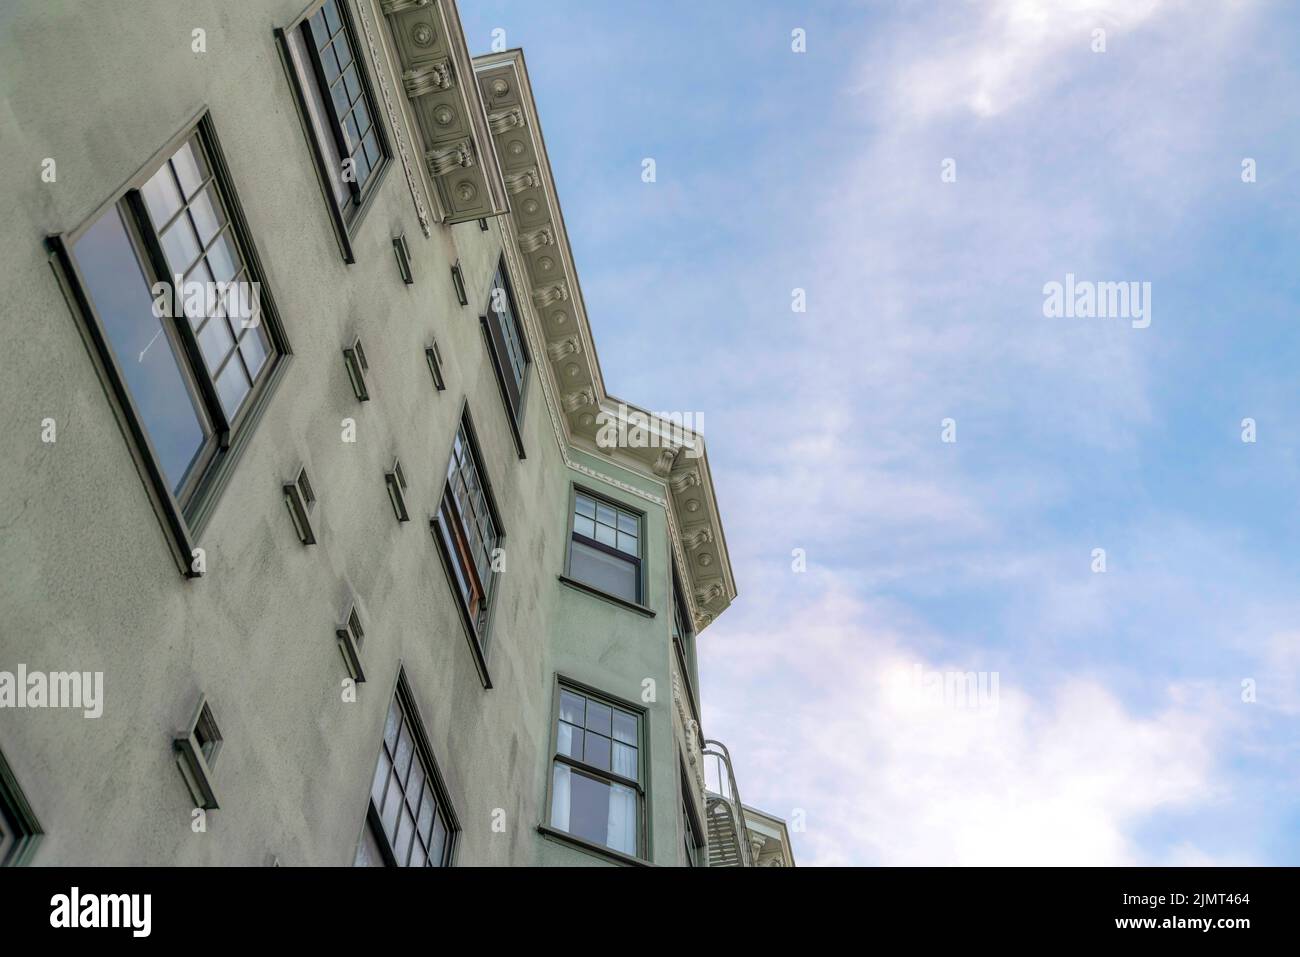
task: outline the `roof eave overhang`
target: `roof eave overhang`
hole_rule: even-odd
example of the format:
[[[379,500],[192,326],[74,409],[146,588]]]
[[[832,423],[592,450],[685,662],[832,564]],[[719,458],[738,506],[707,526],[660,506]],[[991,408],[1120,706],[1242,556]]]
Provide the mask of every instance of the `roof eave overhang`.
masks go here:
[[[519,273],[513,277],[542,341],[534,355],[546,372],[563,429],[563,440],[573,447],[600,456],[663,484],[676,561],[683,575],[697,630],[702,630],[729,606],[737,593],[702,435],[676,421],[667,421],[606,393],[522,50],[514,49],[475,57],[476,76],[509,197],[509,214],[500,219]],[[636,437],[631,441],[600,441],[612,426],[616,434]]]

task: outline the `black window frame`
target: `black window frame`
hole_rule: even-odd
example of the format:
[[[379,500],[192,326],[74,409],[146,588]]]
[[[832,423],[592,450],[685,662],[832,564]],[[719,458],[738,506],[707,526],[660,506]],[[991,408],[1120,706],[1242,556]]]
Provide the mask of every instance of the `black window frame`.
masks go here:
[[[518,456],[521,460],[527,458],[522,436],[522,426],[526,405],[532,359],[518,303],[509,274],[504,253],[501,253],[488,290],[487,301],[480,323],[506,413],[508,423]],[[503,316],[494,309],[495,290],[499,288],[504,291],[509,311],[509,318],[514,328],[514,338],[518,345],[523,367],[517,383],[508,354],[509,350]]]
[[[24,866],[32,861],[43,837],[44,832],[29,802],[21,788],[1,748],[0,750],[0,826],[7,836],[6,841],[0,841],[0,867],[11,867]]]
[[[182,574],[193,579],[201,574],[194,566],[193,554],[219,499],[288,366],[293,355],[210,112],[205,106],[162,146],[135,173],[76,228],[47,237],[46,242],[59,277],[115,411]],[[197,143],[210,170],[202,186],[211,184],[225,211],[229,236],[244,265],[235,274],[258,284],[260,315],[270,344],[267,357],[234,415],[227,414],[216,395],[214,377],[208,373],[195,332],[184,315],[164,319],[162,328],[187,392],[200,409],[204,440],[179,491],[174,493],[128,385],[113,343],[97,310],[74,252],[77,242],[108,215],[118,215],[149,290],[158,282],[172,284],[173,278],[141,191],[146,183],[190,141]],[[182,196],[182,216],[189,204]]]
[[[506,532],[502,522],[468,405],[464,403],[459,421],[459,425],[450,445],[439,496],[437,510],[430,519],[430,528],[472,652],[484,689],[490,689],[492,685],[487,663],[494,610],[498,591],[497,573],[489,569],[487,582],[481,581],[476,568],[466,568],[450,551],[447,539],[468,551],[469,539],[452,492],[449,473],[455,452],[457,438],[462,436],[482,490],[485,508],[494,531],[494,548],[504,548]],[[468,570],[471,583],[477,585],[482,593],[478,610],[470,609],[462,590],[462,580]],[[461,523],[459,529],[445,528],[444,515],[450,512]]]
[[[368,829],[380,851],[387,867],[401,866],[383,825],[381,808],[376,808],[374,798],[375,782],[387,759],[387,770],[390,776],[385,782],[385,790],[391,785],[392,761],[387,740],[388,719],[394,707],[398,709],[402,722],[397,731],[398,740],[403,728],[410,728],[413,752],[406,779],[400,783],[404,805],[409,809],[405,788],[410,780],[411,769],[419,762],[424,772],[422,796],[431,791],[436,813],[440,813],[445,823],[446,836],[442,862],[435,866],[454,867],[461,828],[450,793],[428,736],[422,714],[412,693],[404,666],[399,663],[397,680],[384,715],[384,721],[380,736],[380,746],[367,791],[367,807],[353,859],[354,865]],[[413,813],[418,834],[412,836],[412,846],[419,839],[417,807]]]
[[[696,693],[692,667],[694,648],[695,630],[675,558],[671,562],[671,585],[672,615],[670,623],[670,630],[679,672],[685,685],[694,720],[700,725],[700,712],[699,703]]]
[[[564,571],[560,576],[561,582],[648,617],[655,617],[655,612],[645,604],[646,586],[646,564],[645,560],[647,520],[646,513],[589,487],[576,484],[571,485],[567,520],[568,534],[566,542]],[[577,501],[579,494],[594,499],[598,507],[602,504],[635,518],[637,522],[638,555],[634,556],[576,531]],[[636,595],[634,601],[608,591],[573,575],[573,546],[575,541],[633,565],[636,573]]]
[[[321,60],[321,52],[311,31],[310,20],[332,0],[315,0],[287,26],[275,30],[282,61],[294,95],[294,100],[344,262],[351,265],[357,261],[353,241],[393,161],[393,150],[370,75],[369,51],[359,43],[349,0],[334,0],[342,23],[340,30],[330,36],[330,43],[341,33],[351,48],[352,59],[347,66],[357,65],[356,74],[361,91],[357,102],[365,102],[381,157],[364,184],[345,181],[351,201],[340,204],[335,194],[335,181],[326,147],[320,140],[312,106],[308,100],[314,94],[303,86],[311,82],[323,108],[320,125],[329,127],[323,133],[330,137],[332,150],[342,159],[347,156],[342,120],[338,116]],[[295,32],[304,38],[303,47],[308,61],[300,72],[291,45]],[[334,81],[342,81],[345,66]]]
[[[649,804],[650,785],[650,730],[648,709],[562,674],[556,674],[553,684],[552,706],[550,713],[550,755],[547,766],[544,820],[539,829],[542,833],[587,852],[628,864],[645,865],[651,862],[652,826]],[[637,811],[637,847],[635,853],[630,854],[603,844],[598,844],[559,828],[553,824],[555,767],[557,762],[565,764],[574,773],[629,787],[636,791]],[[637,720],[637,752],[638,778],[634,780],[558,752],[562,694],[566,691],[610,708],[632,714]]]

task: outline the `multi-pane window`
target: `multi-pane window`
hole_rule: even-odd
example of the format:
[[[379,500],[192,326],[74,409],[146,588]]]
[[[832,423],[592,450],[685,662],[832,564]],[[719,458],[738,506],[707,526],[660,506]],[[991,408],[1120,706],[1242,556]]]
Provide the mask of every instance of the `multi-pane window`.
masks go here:
[[[574,500],[573,528],[569,559],[569,576],[602,591],[633,603],[641,603],[641,518],[639,514],[617,506],[582,490],[576,490]]]
[[[553,763],[550,826],[584,840],[634,856],[639,855],[643,794],[641,750],[641,716],[633,711],[572,688],[560,686],[556,728],[556,751]]]
[[[450,864],[457,826],[404,681],[399,679],[399,687],[388,712],[378,764],[373,778],[366,824],[355,860],[356,866],[446,866]]]
[[[284,34],[288,55],[296,73],[303,106],[313,133],[313,148],[334,203],[348,261],[353,261],[347,235],[389,155],[348,11],[346,0],[327,0]]]
[[[692,680],[690,648],[693,641],[694,631],[689,609],[681,585],[675,561],[672,568],[672,598],[673,602],[672,639],[679,673],[685,684],[693,713],[698,711]]]
[[[683,843],[687,865],[691,867],[705,866],[703,860],[706,843],[698,817],[694,807],[694,800],[689,775],[684,766],[680,766],[681,790],[681,807]]]
[[[447,481],[436,523],[464,609],[481,646],[485,641],[488,605],[493,583],[493,553],[497,549],[500,534],[471,431],[463,420],[455,438],[447,472]]]
[[[506,402],[514,421],[518,423],[522,410],[522,395],[529,357],[519,323],[517,308],[502,259],[494,276],[484,322]]]
[[[218,155],[210,122],[206,117],[130,182],[124,193],[82,228],[56,241],[85,310],[87,322],[113,384],[144,453],[156,467],[161,498],[173,498],[187,520],[192,520],[196,497],[211,469],[228,455],[287,345],[272,313]]]

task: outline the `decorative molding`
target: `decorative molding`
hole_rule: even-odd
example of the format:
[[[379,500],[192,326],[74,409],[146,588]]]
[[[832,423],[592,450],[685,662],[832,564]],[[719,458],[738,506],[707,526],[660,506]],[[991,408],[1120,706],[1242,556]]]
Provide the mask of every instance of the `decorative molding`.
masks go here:
[[[539,306],[544,308],[559,302],[567,301],[569,297],[568,291],[565,285],[561,283],[557,283],[535,289],[532,294],[532,298]]]
[[[392,15],[397,14],[409,9],[415,9],[428,6],[433,0],[379,0],[382,12],[386,15]]]
[[[489,114],[488,119],[489,126],[493,133],[499,135],[507,132],[512,129],[522,128],[525,122],[522,110],[516,106],[508,109]]]
[[[417,180],[417,176],[405,135],[405,119],[394,105],[381,48],[376,39],[367,10],[368,0],[360,0],[356,7],[369,50],[375,76],[388,118],[394,144],[403,168],[422,232],[426,237],[431,236],[431,218],[423,196],[423,187]],[[398,12],[389,8],[396,7],[398,10],[427,5],[431,0],[380,0],[385,12]]]
[[[678,494],[682,494],[689,489],[700,485],[700,476],[698,470],[693,468],[669,479],[669,483],[673,491]]]
[[[425,153],[425,158],[429,169],[432,175],[439,177],[447,175],[461,168],[468,168],[474,166],[473,148],[468,139],[449,147],[432,149]]]
[[[683,541],[686,547],[693,551],[705,544],[713,542],[714,538],[711,525],[705,524],[695,524],[683,529]]]
[[[444,59],[434,63],[410,69],[403,74],[403,85],[408,98],[413,99],[426,95],[451,89],[453,84],[450,60]]]
[[[675,463],[679,450],[678,448],[663,448],[660,452],[652,466],[654,473],[661,477],[665,477],[669,475]]]
[[[521,234],[518,238],[518,244],[522,252],[531,253],[543,248],[554,244],[554,235],[550,227],[543,227],[532,232]]]
[[[547,352],[553,362],[558,362],[567,356],[581,353],[580,341],[576,335],[571,335],[561,339],[547,344]]]
[[[509,174],[504,177],[506,188],[511,194],[518,194],[528,189],[536,188],[542,184],[538,169],[534,168],[513,174]]]
[[[572,413],[585,406],[594,405],[595,399],[593,390],[589,388],[585,388],[564,394],[563,405],[567,412]]]

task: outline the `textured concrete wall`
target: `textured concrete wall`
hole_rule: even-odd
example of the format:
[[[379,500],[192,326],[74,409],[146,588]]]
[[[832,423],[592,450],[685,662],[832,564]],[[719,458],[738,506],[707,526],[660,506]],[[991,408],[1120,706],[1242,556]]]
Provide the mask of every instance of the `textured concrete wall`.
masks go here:
[[[614,488],[607,493],[647,511],[649,619],[562,585],[570,482],[534,367],[524,417],[525,461],[515,453],[478,321],[502,241],[496,223],[485,233],[473,222],[421,235],[403,173],[395,162],[355,238],[357,264],[342,262],[272,31],[303,11],[302,0],[234,4],[145,0],[95,10],[70,0],[25,0],[0,11],[0,160],[10,180],[0,199],[5,261],[0,283],[8,369],[0,379],[0,669],[104,671],[104,716],[88,721],[78,712],[0,710],[0,744],[47,833],[35,863],[147,864],[264,863],[274,853],[285,865],[351,863],[399,661],[403,662],[462,825],[458,863],[593,863],[595,858],[542,838],[555,671],[635,701],[646,677],[656,680],[660,700],[650,706],[651,816],[655,860],[678,861],[676,759],[670,723],[668,553],[663,511]],[[76,228],[205,105],[210,110],[295,356],[199,542],[207,553],[207,576],[183,580],[41,242],[46,235]],[[463,399],[469,403],[507,537],[507,570],[498,583],[489,661],[493,690],[481,686],[426,519],[435,509]],[[214,774],[219,801],[206,834],[191,833],[191,799],[175,764],[170,738],[190,717],[200,691],[207,693],[226,740]],[[365,616],[367,677],[355,704],[342,701],[343,667],[333,633],[354,592]],[[318,495],[319,545],[306,549],[296,538],[279,487],[305,463]],[[360,334],[370,361],[371,402],[357,403],[346,378],[340,350]],[[412,522],[397,524],[382,477],[396,454],[405,465]],[[412,246],[416,283],[402,285],[389,242],[402,229]],[[441,345],[448,390],[435,393],[423,350],[433,335]],[[471,305],[458,305],[448,271],[460,258]],[[343,417],[356,418],[358,442],[339,440]],[[193,28],[207,30],[207,54],[190,52]],[[57,420],[57,443],[40,442],[40,422]],[[40,182],[40,163],[57,160],[57,183]],[[506,832],[491,830],[496,808],[505,810]],[[654,492],[654,481],[622,475]]]

